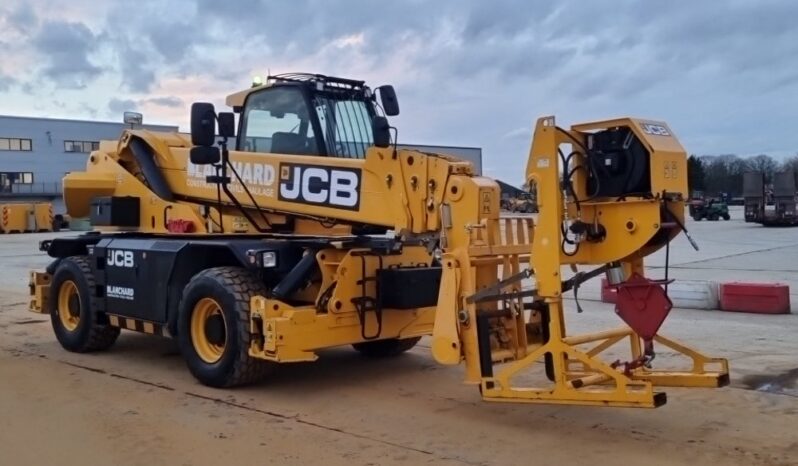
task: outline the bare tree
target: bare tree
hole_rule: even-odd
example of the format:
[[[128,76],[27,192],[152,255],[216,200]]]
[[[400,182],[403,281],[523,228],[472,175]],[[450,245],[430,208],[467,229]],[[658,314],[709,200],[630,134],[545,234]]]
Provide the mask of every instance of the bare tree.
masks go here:
[[[791,170],[798,175],[798,154],[794,155],[794,156],[787,159],[782,162],[780,169],[783,170]]]
[[[763,172],[765,173],[766,182],[772,182],[773,175],[778,168],[778,163],[771,157],[765,154],[762,154],[746,159],[747,168],[752,171]]]

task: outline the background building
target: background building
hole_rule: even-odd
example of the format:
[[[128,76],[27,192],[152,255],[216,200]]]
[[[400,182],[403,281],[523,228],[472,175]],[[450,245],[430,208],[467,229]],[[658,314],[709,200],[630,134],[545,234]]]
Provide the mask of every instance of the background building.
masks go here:
[[[0,116],[0,202],[45,201],[53,201],[55,213],[64,213],[61,182],[65,174],[71,171],[81,170],[85,167],[88,153],[97,148],[100,140],[113,140],[118,139],[122,131],[130,126],[123,123],[94,121],[41,118],[10,116]],[[177,131],[178,126],[156,125],[143,125],[142,128],[161,131]]]
[[[404,148],[416,150],[423,152],[439,153],[458,157],[472,163],[478,175],[482,175],[482,149],[475,147],[446,146],[430,145],[398,144],[398,148]]]

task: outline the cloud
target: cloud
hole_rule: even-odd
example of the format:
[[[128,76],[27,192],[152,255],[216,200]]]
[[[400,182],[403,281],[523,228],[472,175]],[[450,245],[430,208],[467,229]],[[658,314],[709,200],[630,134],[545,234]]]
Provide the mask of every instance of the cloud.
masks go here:
[[[150,63],[148,55],[143,51],[135,48],[125,43],[118,52],[121,80],[124,87],[128,90],[135,93],[144,93],[149,92],[156,79],[155,73],[153,69],[155,65]]]
[[[138,109],[138,105],[135,101],[128,99],[121,99],[113,98],[108,102],[107,107],[110,113],[114,115],[119,115],[127,111],[134,111]]]
[[[101,74],[101,68],[90,62],[89,56],[96,48],[96,37],[85,24],[59,21],[50,21],[44,23],[38,33],[33,40],[33,44],[36,48],[45,58],[44,75],[59,85],[68,88],[78,89],[85,88],[89,82]]]
[[[671,1],[655,5],[637,0],[532,2],[528,0],[464,0],[456,2],[413,0],[381,3],[378,9],[371,0],[295,0],[288,2],[241,0],[234,7],[215,0],[136,0],[135,15],[126,2],[5,0],[1,6],[0,91],[4,93],[4,108],[26,111],[32,98],[51,111],[59,110],[52,102],[58,98],[77,110],[84,101],[92,108],[118,113],[135,108],[168,123],[185,123],[187,103],[197,100],[221,102],[226,94],[248,86],[251,75],[295,71],[315,72],[367,80],[372,85],[391,83],[397,88],[403,114],[393,120],[404,142],[482,146],[486,165],[516,185],[529,150],[530,129],[538,116],[554,114],[561,125],[616,116],[633,115],[667,120],[690,153],[794,153],[798,145],[798,133],[793,128],[798,99],[798,61],[798,31],[793,24],[798,14],[798,2],[729,0],[721,8],[710,2]]]
[[[8,17],[11,25],[19,30],[25,31],[34,28],[38,23],[38,18],[31,4],[27,2],[24,2],[19,4],[17,8],[10,13]]]
[[[87,114],[93,118],[97,118],[99,113],[97,109],[91,105],[85,102],[82,102],[79,106],[79,111],[80,111]]]
[[[16,83],[16,80],[10,76],[0,75],[0,93],[9,91],[12,85]]]
[[[201,28],[187,22],[168,22],[155,20],[148,22],[143,28],[144,33],[162,57],[168,61],[180,61],[187,58],[190,50],[196,45],[206,39]]]
[[[163,107],[177,108],[182,107],[185,105],[183,100],[177,97],[173,96],[168,96],[164,97],[157,97],[145,99],[143,102],[152,104]]]
[[[530,137],[532,132],[530,127],[519,127],[509,131],[502,135],[502,139],[515,139],[519,138],[527,141]]]

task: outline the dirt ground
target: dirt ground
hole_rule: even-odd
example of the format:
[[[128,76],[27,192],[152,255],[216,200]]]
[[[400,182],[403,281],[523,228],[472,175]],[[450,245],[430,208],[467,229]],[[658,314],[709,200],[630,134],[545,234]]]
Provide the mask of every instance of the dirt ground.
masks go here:
[[[328,350],[317,363],[283,366],[267,383],[241,389],[217,390],[201,386],[188,373],[173,341],[126,332],[108,353],[81,355],[64,352],[53,337],[48,317],[27,312],[27,269],[47,264],[47,258],[36,252],[35,244],[48,234],[0,236],[0,465],[62,464],[67,465],[124,465],[317,464],[332,465],[447,464],[496,465],[533,464],[571,465],[636,464],[659,465],[797,465],[798,457],[798,315],[771,316],[675,309],[662,332],[695,345],[711,355],[729,357],[732,367],[732,386],[721,389],[668,389],[668,404],[655,410],[482,403],[475,388],[461,384],[462,368],[438,366],[425,341],[403,357],[385,361],[366,360],[347,348]],[[798,274],[796,262],[788,258],[798,250],[798,229],[752,230],[756,227],[734,220],[728,223],[696,225],[695,232],[705,256],[691,256],[677,242],[676,257],[681,273],[711,278],[715,267],[721,277],[749,277],[755,259],[774,264],[756,277],[792,282]],[[609,305],[585,300],[585,313],[577,315],[569,301],[568,318],[573,330],[597,330],[619,324]]]

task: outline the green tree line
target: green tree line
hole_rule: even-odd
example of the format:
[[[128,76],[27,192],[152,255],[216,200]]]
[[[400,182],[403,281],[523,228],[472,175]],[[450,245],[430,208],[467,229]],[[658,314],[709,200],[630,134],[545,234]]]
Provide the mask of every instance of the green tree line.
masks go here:
[[[743,187],[743,174],[747,171],[760,171],[765,173],[767,183],[771,181],[774,173],[788,169],[798,173],[798,154],[782,162],[777,161],[769,155],[763,154],[747,157],[742,157],[731,154],[714,156],[710,155],[699,156],[691,155],[688,159],[688,182],[690,191],[704,191],[707,195],[716,196],[724,192],[733,197],[741,196]]]

